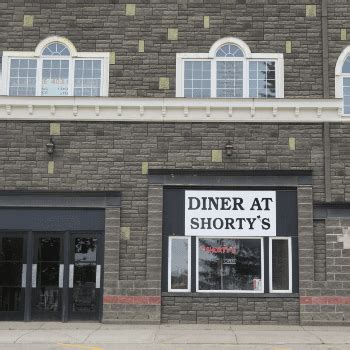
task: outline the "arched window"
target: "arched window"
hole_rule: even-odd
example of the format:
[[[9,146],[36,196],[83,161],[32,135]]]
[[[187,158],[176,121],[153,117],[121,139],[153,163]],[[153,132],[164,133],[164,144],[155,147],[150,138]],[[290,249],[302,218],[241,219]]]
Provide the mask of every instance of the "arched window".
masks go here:
[[[343,114],[350,115],[350,46],[345,48],[339,58],[336,65],[335,74],[336,79],[335,80],[335,97],[339,98],[343,98]]]
[[[243,93],[244,58],[244,54],[240,47],[234,44],[227,43],[223,45],[217,50],[215,55],[216,65],[216,97],[229,98],[242,98],[244,94]]]
[[[69,96],[69,79],[71,55],[69,50],[67,46],[63,44],[58,42],[48,44],[43,50],[42,53],[42,75],[41,96]]]
[[[283,54],[258,54],[252,53],[247,45],[239,39],[235,38],[223,38],[214,43],[208,54],[194,53],[177,54],[177,97],[202,98],[208,98],[212,97],[223,98],[269,98],[284,97],[283,76]]]
[[[109,53],[92,53],[94,52],[81,53],[77,52],[73,44],[68,40],[64,38],[55,36],[46,39],[39,43],[35,51],[26,53],[20,52],[4,52],[4,66],[3,71],[5,74],[5,95],[16,96],[108,96]]]

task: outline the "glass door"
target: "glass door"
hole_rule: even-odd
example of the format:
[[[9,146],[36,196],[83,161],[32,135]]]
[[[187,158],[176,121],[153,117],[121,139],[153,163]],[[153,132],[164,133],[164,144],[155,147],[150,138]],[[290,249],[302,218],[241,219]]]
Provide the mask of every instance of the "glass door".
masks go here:
[[[101,288],[101,243],[98,235],[90,234],[72,234],[71,239],[71,250],[69,266],[69,318],[83,320],[99,320]]]
[[[34,235],[32,277],[32,320],[60,320],[62,317],[62,299],[63,277],[64,268],[63,255],[63,235],[46,233]]]
[[[25,251],[26,253],[26,240],[24,235],[12,233],[14,234],[0,234],[0,314],[0,320],[23,320],[24,316],[24,306],[26,282],[26,275],[27,269]]]

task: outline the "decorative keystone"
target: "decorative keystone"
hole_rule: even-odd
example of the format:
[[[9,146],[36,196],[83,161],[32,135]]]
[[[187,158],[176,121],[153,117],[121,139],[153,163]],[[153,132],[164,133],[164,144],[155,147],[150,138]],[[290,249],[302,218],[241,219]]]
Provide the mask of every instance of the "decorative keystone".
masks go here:
[[[159,89],[162,90],[169,90],[170,86],[169,78],[165,77],[160,77],[159,80]]]
[[[337,236],[337,241],[343,243],[343,248],[346,249],[350,249],[350,227],[344,227],[343,230],[343,235],[339,236]]]
[[[136,12],[136,5],[134,4],[126,4],[125,11],[126,16],[135,16]]]
[[[33,15],[24,15],[23,22],[23,26],[26,27],[33,27],[34,17]]]
[[[178,39],[178,29],[176,28],[168,28],[168,40],[173,41],[179,40]]]
[[[306,17],[316,17],[316,5],[306,5]]]
[[[54,174],[54,161],[49,161],[48,164],[48,174]]]
[[[50,135],[52,136],[56,136],[60,135],[60,123],[50,123]]]
[[[115,52],[110,52],[109,59],[109,63],[111,64],[115,64],[116,62],[116,56]]]
[[[289,144],[289,148],[291,151],[295,151],[296,147],[296,139],[294,137],[290,137],[288,142]]]
[[[124,227],[126,226],[122,227],[121,226],[121,230],[120,239],[123,240],[130,240],[130,227]]]
[[[203,19],[203,24],[204,28],[208,29],[209,27],[210,29],[210,16],[204,16]]]
[[[142,171],[142,175],[146,175],[148,174],[148,170],[149,166],[148,162],[142,162],[142,166],[141,171]]]
[[[285,46],[285,52],[288,54],[292,53],[292,41],[286,41]]]
[[[346,41],[347,39],[347,29],[341,29],[341,41]]]
[[[144,40],[139,40],[138,45],[138,52],[140,53],[144,53],[144,44],[145,46]]]
[[[211,154],[212,162],[221,163],[222,161],[222,150],[212,150],[212,156]]]

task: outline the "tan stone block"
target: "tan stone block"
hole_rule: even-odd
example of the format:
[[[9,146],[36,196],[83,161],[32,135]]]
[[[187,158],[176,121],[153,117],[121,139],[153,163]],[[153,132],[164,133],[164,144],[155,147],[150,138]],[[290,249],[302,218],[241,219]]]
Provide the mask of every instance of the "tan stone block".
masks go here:
[[[210,29],[210,16],[204,16],[203,19],[203,24],[204,28],[208,29],[209,27]]]
[[[306,5],[306,17],[316,17],[316,5],[308,4],[310,5]]]
[[[138,51],[139,53],[143,53],[144,51],[144,47],[145,43],[144,40],[139,40],[138,45]]]
[[[52,136],[56,136],[60,135],[60,123],[50,123],[50,135]]]
[[[148,173],[148,166],[149,168],[148,162],[144,161],[146,162],[142,162],[142,170],[141,168],[142,172],[142,175],[147,175]]]
[[[136,12],[136,5],[134,4],[126,4],[125,10],[125,14],[128,16],[135,16]]]
[[[347,29],[341,29],[341,39],[342,41],[346,41],[347,39]]]
[[[110,52],[109,59],[109,63],[111,64],[115,64],[116,62],[116,56],[115,52]]]
[[[23,26],[26,27],[33,27],[34,17],[33,15],[24,15],[23,22]]]
[[[124,227],[126,226],[122,227],[121,228],[120,239],[123,240],[130,240],[130,227]]]
[[[286,41],[285,48],[285,52],[288,54],[292,53],[292,41]]]
[[[49,161],[48,164],[48,174],[54,174],[54,161]]]
[[[221,163],[222,161],[222,150],[212,150],[212,156],[211,154],[212,162]]]
[[[169,90],[170,86],[169,78],[165,77],[160,77],[159,80],[159,89],[162,90]]]
[[[293,151],[296,149],[296,139],[294,137],[290,137],[288,142],[289,146],[289,148],[292,152]]]
[[[178,29],[176,28],[168,28],[168,40],[174,41],[178,40]]]

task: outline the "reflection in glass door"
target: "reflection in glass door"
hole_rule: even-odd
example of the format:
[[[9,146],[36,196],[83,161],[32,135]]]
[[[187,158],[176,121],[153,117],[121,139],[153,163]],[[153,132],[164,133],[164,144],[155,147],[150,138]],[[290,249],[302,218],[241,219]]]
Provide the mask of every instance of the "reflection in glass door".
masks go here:
[[[99,251],[99,241],[96,235],[73,235],[71,241],[71,253],[69,269],[70,310],[70,319],[82,319],[97,320],[99,316],[100,287],[101,269]]]
[[[0,238],[0,320],[23,320],[24,314],[24,302],[26,282],[26,274],[27,266],[25,262],[25,241],[24,236],[14,234],[2,235],[1,233]]]
[[[63,237],[58,236],[52,236],[47,234],[34,237],[34,252],[32,270],[32,319],[58,320],[61,319],[62,313],[62,293],[61,293],[63,286],[63,252],[62,245]]]

